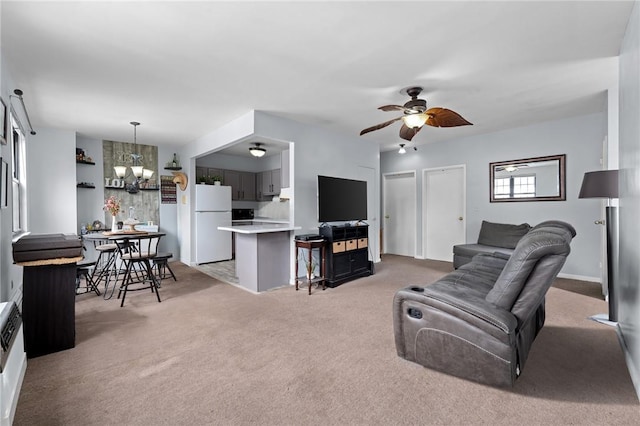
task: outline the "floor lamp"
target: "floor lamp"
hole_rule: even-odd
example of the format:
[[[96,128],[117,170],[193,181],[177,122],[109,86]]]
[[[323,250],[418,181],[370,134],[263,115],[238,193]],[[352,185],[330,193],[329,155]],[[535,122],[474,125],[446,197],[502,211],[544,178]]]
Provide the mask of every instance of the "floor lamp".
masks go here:
[[[614,263],[617,259],[617,252],[616,248],[617,236],[617,208],[611,205],[611,198],[618,198],[618,170],[600,170],[602,171],[587,172],[584,176],[581,189],[579,194],[579,198],[607,198],[606,215],[605,223],[606,229],[606,251],[607,271],[608,305],[609,308],[608,321],[612,323],[617,323],[617,304],[614,289]],[[597,321],[605,319],[600,316],[596,316],[592,318]],[[596,224],[602,224],[598,220]]]

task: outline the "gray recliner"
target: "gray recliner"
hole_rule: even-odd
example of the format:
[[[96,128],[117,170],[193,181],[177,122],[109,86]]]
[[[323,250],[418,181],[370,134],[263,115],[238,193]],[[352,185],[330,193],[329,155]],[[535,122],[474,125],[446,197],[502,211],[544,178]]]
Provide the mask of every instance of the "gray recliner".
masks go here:
[[[468,263],[430,285],[424,286],[411,286],[398,291],[394,297],[393,312],[396,349],[400,357],[427,367],[460,377],[495,386],[512,386],[523,369],[533,342],[545,322],[545,294],[561,269],[570,251],[570,243],[576,233],[572,225],[559,221],[546,221],[532,228],[519,242],[510,257],[499,253],[477,255]]]

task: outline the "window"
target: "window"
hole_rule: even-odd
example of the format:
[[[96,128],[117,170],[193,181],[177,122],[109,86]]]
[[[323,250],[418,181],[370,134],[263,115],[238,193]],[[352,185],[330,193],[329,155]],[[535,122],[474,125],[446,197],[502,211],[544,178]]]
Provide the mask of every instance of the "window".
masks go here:
[[[511,192],[511,178],[507,177],[508,178],[496,178],[494,181],[495,186],[494,189],[495,198],[510,198]]]
[[[535,175],[530,175],[526,176],[512,176],[501,178],[494,178],[494,198],[499,199],[524,198],[536,197],[536,179]]]
[[[11,135],[12,139],[12,198],[13,220],[13,233],[18,234],[27,231],[26,206],[26,170],[25,166],[26,162],[25,155],[25,138],[23,132],[13,116],[11,117],[12,131]]]
[[[536,193],[536,186],[535,175],[528,176],[515,176],[512,178],[513,182],[513,197],[518,198],[535,197]]]

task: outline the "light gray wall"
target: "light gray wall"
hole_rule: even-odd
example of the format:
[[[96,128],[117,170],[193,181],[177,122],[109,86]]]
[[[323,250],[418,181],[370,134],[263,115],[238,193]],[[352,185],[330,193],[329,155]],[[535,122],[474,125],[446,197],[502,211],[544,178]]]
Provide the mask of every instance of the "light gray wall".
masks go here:
[[[638,119],[640,113],[640,4],[636,2],[627,28],[621,50],[620,61],[619,98],[620,102],[619,163],[621,172],[620,182],[619,232],[620,238],[619,255],[619,279],[614,283],[619,305],[618,315],[619,329],[626,347],[627,363],[638,395],[640,395],[640,273],[638,265],[640,258],[640,224],[638,220],[640,216],[640,123]]]
[[[600,280],[600,256],[601,238],[600,229],[592,224],[600,215],[600,200],[577,199],[584,172],[601,169],[600,161],[603,141],[606,131],[606,117],[604,113],[599,113],[482,135],[420,146],[418,151],[409,150],[403,155],[392,151],[381,153],[381,173],[415,170],[417,178],[417,202],[418,209],[416,229],[418,257],[422,257],[422,169],[429,168],[466,164],[466,242],[476,242],[482,220],[503,223],[527,223],[534,225],[547,219],[558,219],[572,224],[577,229],[577,235],[572,244],[572,251],[562,271],[563,275],[596,281]],[[566,201],[489,203],[489,163],[553,155],[566,153]],[[428,138],[428,131],[455,131],[455,129],[426,129],[417,136]]]
[[[86,156],[91,157],[95,165],[78,164],[75,168],[77,182],[85,182],[92,183],[97,187],[94,189],[77,189],[77,196],[78,203],[77,207],[77,218],[78,228],[75,232],[80,233],[80,227],[84,224],[92,223],[96,220],[104,221],[104,212],[103,207],[105,198],[104,195],[103,160],[102,140],[98,140],[85,137],[78,135],[76,139],[76,146],[84,150]]]
[[[76,177],[74,172],[76,168],[75,158],[76,138],[75,132],[46,128],[39,128],[36,135],[30,135],[27,131],[28,141],[26,145],[27,171],[27,213],[29,230],[34,234],[67,233],[77,233],[77,226]]]
[[[11,184],[8,187],[8,207],[0,210],[0,301],[3,302],[10,300],[15,300],[19,305],[22,299],[21,283],[22,281],[22,267],[13,265],[12,246],[12,199]],[[0,96],[9,110],[10,106],[10,95],[15,87],[12,77],[8,69],[7,62],[2,58],[1,43],[0,44]],[[9,165],[9,173],[11,173],[11,144],[0,145],[0,157]],[[0,11],[2,7],[0,4]]]

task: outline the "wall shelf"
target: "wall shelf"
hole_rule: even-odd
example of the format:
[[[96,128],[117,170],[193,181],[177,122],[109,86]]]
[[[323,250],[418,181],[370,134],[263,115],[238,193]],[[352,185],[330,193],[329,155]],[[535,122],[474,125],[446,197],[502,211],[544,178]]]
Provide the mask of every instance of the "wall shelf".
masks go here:
[[[171,170],[175,171],[182,170],[182,167],[178,166],[176,167],[172,167],[168,166],[163,168],[166,170]]]
[[[95,165],[95,162],[88,161],[82,160],[76,160],[77,165],[78,164],[82,164]]]
[[[77,188],[87,188],[92,189],[96,187],[94,185],[90,185],[81,183],[78,183],[77,186]]]
[[[114,190],[126,190],[126,187],[119,187],[106,186],[103,188],[107,189]],[[142,191],[157,191],[161,188],[140,188],[137,190]]]

